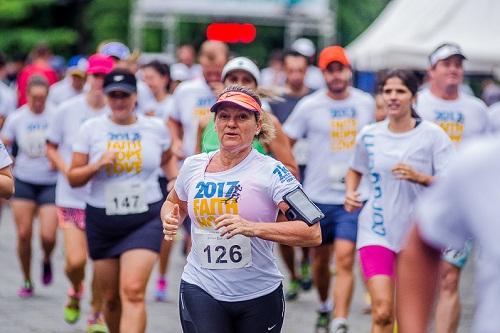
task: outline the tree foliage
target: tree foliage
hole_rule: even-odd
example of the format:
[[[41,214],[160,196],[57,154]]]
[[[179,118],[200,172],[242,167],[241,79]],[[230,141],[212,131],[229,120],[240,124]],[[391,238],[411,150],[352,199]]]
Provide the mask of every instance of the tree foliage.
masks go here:
[[[0,0],[0,50],[10,54],[15,52],[27,53],[36,43],[45,42],[52,46],[57,51],[63,51],[68,49],[78,41],[78,34],[75,30],[68,26],[58,26],[56,17],[59,7],[56,0]]]
[[[115,40],[128,43],[129,37],[129,19],[131,8],[131,0],[91,0],[85,10],[84,18],[85,26],[88,31],[90,40],[87,46],[88,52],[95,52],[96,49],[99,43],[106,40]]]
[[[77,53],[93,53],[100,42],[107,40],[116,40],[128,43],[130,39],[129,30],[131,7],[134,0],[0,0],[0,49],[6,53],[21,52],[26,53],[38,42],[46,42],[57,52],[66,55]],[[378,15],[390,0],[331,0],[333,5],[338,8],[337,15],[337,42],[342,45],[346,45],[358,36]],[[247,55],[257,61],[260,65],[264,65],[267,57],[274,48],[282,48],[284,28],[257,26],[257,39],[251,44],[235,44],[230,47],[234,53]],[[190,43],[198,47],[205,39],[205,33],[208,23],[187,23],[181,19],[176,29],[178,43]],[[166,36],[159,27],[148,27],[143,32],[143,47],[146,52],[161,52]]]
[[[337,27],[338,43],[342,45],[346,45],[353,41],[358,36],[373,22],[389,2],[391,0],[336,0],[338,3],[338,10],[337,17],[338,23]]]

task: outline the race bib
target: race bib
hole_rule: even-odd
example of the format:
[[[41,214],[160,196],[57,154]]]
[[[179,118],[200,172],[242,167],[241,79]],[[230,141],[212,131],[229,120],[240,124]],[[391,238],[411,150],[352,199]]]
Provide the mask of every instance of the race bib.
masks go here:
[[[331,188],[334,190],[343,191],[345,191],[346,186],[345,185],[345,177],[347,173],[349,166],[348,164],[338,163],[334,163],[336,164],[331,165],[329,169],[329,175]]]
[[[149,209],[145,199],[145,187],[143,183],[137,182],[120,182],[107,185],[105,192],[106,208],[106,215],[121,215],[136,214],[145,212]]]
[[[37,158],[45,156],[45,151],[46,135],[45,131],[33,131],[35,132],[26,133],[23,137],[23,139],[20,145],[24,152],[31,158]]]
[[[208,269],[236,269],[246,267],[252,266],[251,245],[250,238],[238,234],[230,239],[223,239],[218,233],[208,232],[204,232],[196,230],[194,234],[196,239],[195,246],[196,253],[201,263],[201,267]]]

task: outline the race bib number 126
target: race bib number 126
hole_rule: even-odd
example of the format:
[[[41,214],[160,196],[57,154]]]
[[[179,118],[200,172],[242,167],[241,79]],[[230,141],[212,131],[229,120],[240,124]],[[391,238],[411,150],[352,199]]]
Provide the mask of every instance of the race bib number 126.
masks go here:
[[[195,232],[196,242],[196,252],[203,268],[212,269],[236,269],[251,266],[252,259],[251,254],[251,243],[250,238],[241,235],[237,235],[230,239],[225,239],[216,233],[205,233]]]

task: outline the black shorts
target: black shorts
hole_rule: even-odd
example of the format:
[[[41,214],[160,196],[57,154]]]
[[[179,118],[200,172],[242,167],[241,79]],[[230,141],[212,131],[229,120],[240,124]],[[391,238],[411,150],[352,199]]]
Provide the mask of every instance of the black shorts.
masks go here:
[[[87,205],[85,210],[86,216],[86,234],[90,257],[94,260],[102,259],[117,258],[123,253],[132,249],[147,249],[159,253],[163,238],[162,225],[160,218],[161,201],[148,205],[149,209],[144,213],[125,215],[116,215],[110,216],[106,215],[104,208],[98,208]]]
[[[39,205],[46,205],[55,204],[55,191],[56,185],[46,185],[36,184],[25,182],[19,179],[15,178],[15,192],[13,198],[33,201]]]
[[[218,301],[211,296],[205,291],[199,287],[181,280],[179,305],[181,321],[181,325],[184,333],[258,333],[263,332],[277,333],[281,331],[284,318],[285,304],[283,293],[282,284],[274,291],[266,295],[253,299],[245,301],[232,302]]]

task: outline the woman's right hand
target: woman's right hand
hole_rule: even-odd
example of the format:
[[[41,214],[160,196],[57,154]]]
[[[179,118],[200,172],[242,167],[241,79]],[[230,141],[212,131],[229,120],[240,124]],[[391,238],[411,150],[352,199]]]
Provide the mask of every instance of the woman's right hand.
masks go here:
[[[99,170],[100,170],[106,167],[114,165],[114,164],[116,160],[116,155],[114,151],[108,150],[107,151],[103,153],[103,154],[97,163],[98,169]]]
[[[179,205],[175,204],[173,207],[171,212],[166,214],[165,216],[162,216],[162,221],[163,227],[164,239],[168,241],[172,241],[177,233],[180,218]]]
[[[362,203],[359,199],[359,195],[360,196],[358,192],[346,192],[345,198],[344,207],[347,212],[352,212],[358,209],[362,208],[363,204]]]

